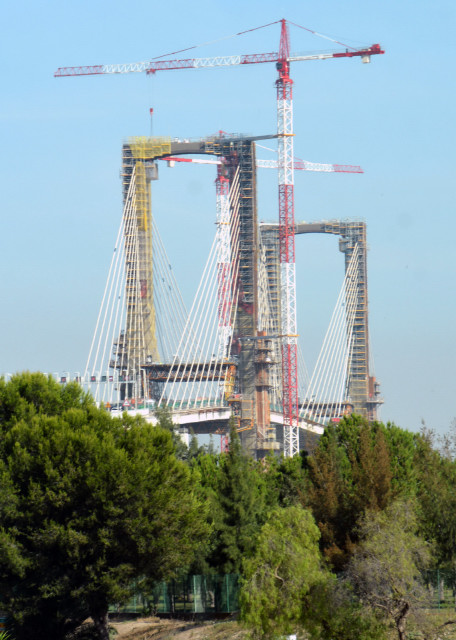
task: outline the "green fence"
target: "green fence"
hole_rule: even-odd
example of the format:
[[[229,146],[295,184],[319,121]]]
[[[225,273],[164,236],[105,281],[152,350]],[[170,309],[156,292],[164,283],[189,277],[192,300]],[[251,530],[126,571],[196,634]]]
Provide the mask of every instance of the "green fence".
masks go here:
[[[426,572],[424,576],[425,581],[430,594],[431,600],[434,607],[439,609],[444,608],[456,609],[456,570],[435,569]]]
[[[136,589],[134,595],[130,601],[121,607],[111,606],[110,612],[126,613],[183,614],[204,613],[209,614],[232,613],[238,611],[239,576],[235,574],[229,575],[188,575],[181,578],[167,582],[158,583],[151,588],[143,591]]]
[[[134,588],[134,595],[126,605],[109,607],[111,612],[138,614],[215,614],[232,613],[238,611],[239,581],[239,576],[235,574],[229,575],[186,575],[172,581],[159,583],[148,589]],[[447,608],[456,609],[456,570],[435,569],[425,573],[423,577],[428,590],[433,607],[440,609]]]

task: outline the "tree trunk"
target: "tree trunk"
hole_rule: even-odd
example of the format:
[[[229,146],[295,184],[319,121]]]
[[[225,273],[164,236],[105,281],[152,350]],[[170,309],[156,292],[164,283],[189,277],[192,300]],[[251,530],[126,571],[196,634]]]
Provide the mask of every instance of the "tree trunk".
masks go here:
[[[399,640],[406,640],[406,619],[409,613],[410,607],[409,603],[405,602],[399,612],[395,619],[398,636]]]
[[[92,613],[92,618],[94,622],[95,627],[99,636],[100,640],[109,640],[108,616],[108,612],[107,611],[94,615]]]

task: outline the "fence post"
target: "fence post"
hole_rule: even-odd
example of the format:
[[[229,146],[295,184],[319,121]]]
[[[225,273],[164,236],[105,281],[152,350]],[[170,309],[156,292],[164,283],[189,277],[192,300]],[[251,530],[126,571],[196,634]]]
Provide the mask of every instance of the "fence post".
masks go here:
[[[452,584],[453,594],[454,606],[456,610],[456,571],[454,567],[453,566],[452,575]]]
[[[228,578],[229,578],[228,574],[225,574],[226,592],[227,611],[228,614],[230,611],[230,607],[229,588],[229,583]]]
[[[441,597],[440,599],[441,593],[440,575],[439,568],[437,568],[437,584],[438,602],[438,609],[440,612]]]

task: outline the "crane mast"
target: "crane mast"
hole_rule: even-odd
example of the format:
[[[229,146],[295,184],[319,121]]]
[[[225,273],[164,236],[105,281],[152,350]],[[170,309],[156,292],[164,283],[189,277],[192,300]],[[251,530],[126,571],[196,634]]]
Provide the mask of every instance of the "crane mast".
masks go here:
[[[284,455],[291,457],[299,452],[297,353],[296,281],[294,219],[294,182],[293,159],[293,123],[292,80],[289,74],[289,36],[287,22],[282,19],[278,66],[279,77],[276,82],[277,92],[278,171],[279,221],[279,242],[281,277],[282,343],[282,392],[284,435]]]

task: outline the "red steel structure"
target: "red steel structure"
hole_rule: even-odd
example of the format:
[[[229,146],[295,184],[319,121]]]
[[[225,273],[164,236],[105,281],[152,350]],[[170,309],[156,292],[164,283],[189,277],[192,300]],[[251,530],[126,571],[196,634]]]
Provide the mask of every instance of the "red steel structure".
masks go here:
[[[292,88],[293,82],[290,76],[290,63],[298,61],[361,57],[362,62],[370,62],[370,56],[384,53],[379,44],[374,44],[368,48],[356,50],[351,47],[342,52],[336,52],[305,55],[290,55],[290,41],[287,21],[282,18],[279,52],[244,55],[203,58],[156,60],[135,63],[70,67],[61,67],[53,74],[57,77],[144,72],[154,75],[157,71],[266,63],[276,63],[279,76],[276,82],[277,95],[278,151],[279,194],[279,238],[282,290],[281,294],[282,308],[282,369],[283,391],[284,449],[285,456],[292,456],[299,452],[298,423],[297,335],[295,270],[293,148],[293,127]]]
[[[271,53],[224,56],[201,58],[158,60],[153,60],[134,63],[127,63],[104,65],[91,65],[71,67],[61,67],[54,73],[54,77],[65,77],[110,74],[118,74],[138,72],[154,73],[158,71],[171,70],[205,68],[211,68],[217,66],[226,66],[265,63],[278,63],[280,59],[278,52]],[[375,44],[365,49],[340,52],[322,53],[307,55],[292,55],[287,62],[310,60],[323,60],[332,58],[359,57],[366,58],[373,55],[384,53],[379,44]],[[370,62],[367,58],[365,62]]]
[[[279,54],[277,65],[279,77],[276,83],[277,91],[278,166],[279,188],[279,248],[281,272],[282,350],[282,390],[284,437],[284,455],[291,457],[299,452],[299,425],[297,358],[296,272],[295,267],[294,207],[293,135],[292,90],[293,83],[289,75],[290,65],[288,61],[290,54],[289,33],[286,21],[282,20]]]

